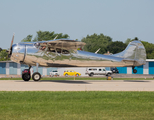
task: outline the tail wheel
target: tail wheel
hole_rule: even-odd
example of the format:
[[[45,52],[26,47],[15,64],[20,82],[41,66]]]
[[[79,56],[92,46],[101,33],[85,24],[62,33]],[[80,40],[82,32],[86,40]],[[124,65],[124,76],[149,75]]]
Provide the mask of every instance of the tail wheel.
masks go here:
[[[133,73],[137,73],[137,70],[135,69],[134,68]]]
[[[133,69],[133,73],[137,73],[137,70],[133,68],[135,68],[135,66],[133,66],[132,69]]]
[[[36,72],[32,75],[32,79],[35,81],[38,81],[42,78],[41,77],[40,73]]]
[[[22,79],[25,81],[29,81],[31,78],[30,74],[22,74]]]

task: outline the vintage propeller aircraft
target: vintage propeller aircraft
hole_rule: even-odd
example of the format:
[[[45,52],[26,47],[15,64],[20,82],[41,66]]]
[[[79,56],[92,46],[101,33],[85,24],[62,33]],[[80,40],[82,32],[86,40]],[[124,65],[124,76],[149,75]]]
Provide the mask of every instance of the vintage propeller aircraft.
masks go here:
[[[132,67],[134,73],[138,72],[137,71],[137,70],[133,68],[136,66],[144,65],[146,62],[146,53],[145,49],[143,45],[140,41],[136,40],[129,43],[125,50],[119,53],[110,55],[106,55],[94,53],[83,51],[81,51],[81,50],[85,44],[84,42],[80,42],[75,40],[65,39],[56,39],[47,41],[31,42],[24,42],[13,44],[14,38],[14,34],[13,36],[10,48],[8,52],[9,55],[11,60],[17,63],[29,65],[29,69],[26,69],[25,72],[22,72],[22,79],[25,81],[29,81],[31,77],[31,75],[30,70],[31,66],[54,67],[127,67]],[[34,74],[33,72],[32,79],[35,81],[39,81],[41,77],[40,73],[39,72],[35,72]]]

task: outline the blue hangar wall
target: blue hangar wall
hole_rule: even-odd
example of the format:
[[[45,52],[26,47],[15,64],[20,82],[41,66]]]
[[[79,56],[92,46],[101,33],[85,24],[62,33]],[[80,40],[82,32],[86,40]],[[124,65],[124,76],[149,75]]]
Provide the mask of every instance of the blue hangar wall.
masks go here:
[[[22,65],[9,61],[0,61],[0,74],[13,75],[21,75],[21,73],[24,69],[28,69],[28,66],[26,65],[20,64]],[[154,74],[154,59],[148,59],[147,58],[146,63],[147,64],[140,66],[134,68],[137,69],[137,73],[135,74]],[[39,67],[38,69],[38,73],[39,71],[41,75],[49,75],[49,72],[53,70],[57,70],[59,68],[55,68],[49,67],[50,68],[43,67]],[[134,74],[132,70],[132,67],[117,67],[117,70],[118,68],[120,74]],[[36,68],[34,65],[31,70],[32,74],[34,72],[36,72]]]
[[[124,74],[134,74],[132,68],[133,67],[117,67],[117,68],[119,71],[119,73]],[[141,66],[135,67],[135,68],[137,71],[136,75],[137,74],[144,74],[143,70],[144,71],[143,65]],[[149,74],[150,74],[150,73],[149,72]]]
[[[6,74],[6,63],[0,63],[0,74]]]
[[[0,74],[13,75],[21,75],[23,70],[26,69],[30,68],[28,66],[23,64],[19,64],[9,61],[0,61]],[[49,67],[38,67],[38,72],[42,75],[49,75],[49,72],[53,70],[57,70],[57,68]],[[33,66],[31,69],[32,74],[34,72],[36,72],[36,66]]]
[[[146,63],[145,65],[135,67],[135,68],[137,71],[136,75],[137,74],[154,74],[154,59],[148,59],[147,58]],[[133,67],[117,67],[117,68],[119,71],[119,73],[124,74],[134,74],[132,68]]]

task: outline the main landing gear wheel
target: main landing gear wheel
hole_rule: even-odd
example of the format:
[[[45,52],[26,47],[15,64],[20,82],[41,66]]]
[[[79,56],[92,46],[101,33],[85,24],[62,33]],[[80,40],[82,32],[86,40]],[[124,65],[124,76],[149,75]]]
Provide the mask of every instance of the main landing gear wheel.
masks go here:
[[[27,74],[22,74],[22,79],[25,81],[29,81],[31,78],[30,74],[26,73]]]
[[[38,81],[42,78],[41,77],[40,73],[36,72],[32,75],[32,79],[35,81]]]
[[[22,79],[25,81],[29,81],[31,79],[30,68],[28,69],[24,69],[22,72]]]

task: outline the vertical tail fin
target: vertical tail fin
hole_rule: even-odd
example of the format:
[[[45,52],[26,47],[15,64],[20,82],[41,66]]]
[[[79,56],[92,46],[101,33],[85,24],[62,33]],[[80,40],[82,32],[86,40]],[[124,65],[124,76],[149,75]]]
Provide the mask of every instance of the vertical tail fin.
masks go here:
[[[136,40],[129,43],[129,44],[124,51],[121,52],[113,55],[114,56],[124,58],[124,61],[134,61],[134,66],[139,66],[146,63],[146,51],[143,45],[140,41]]]

